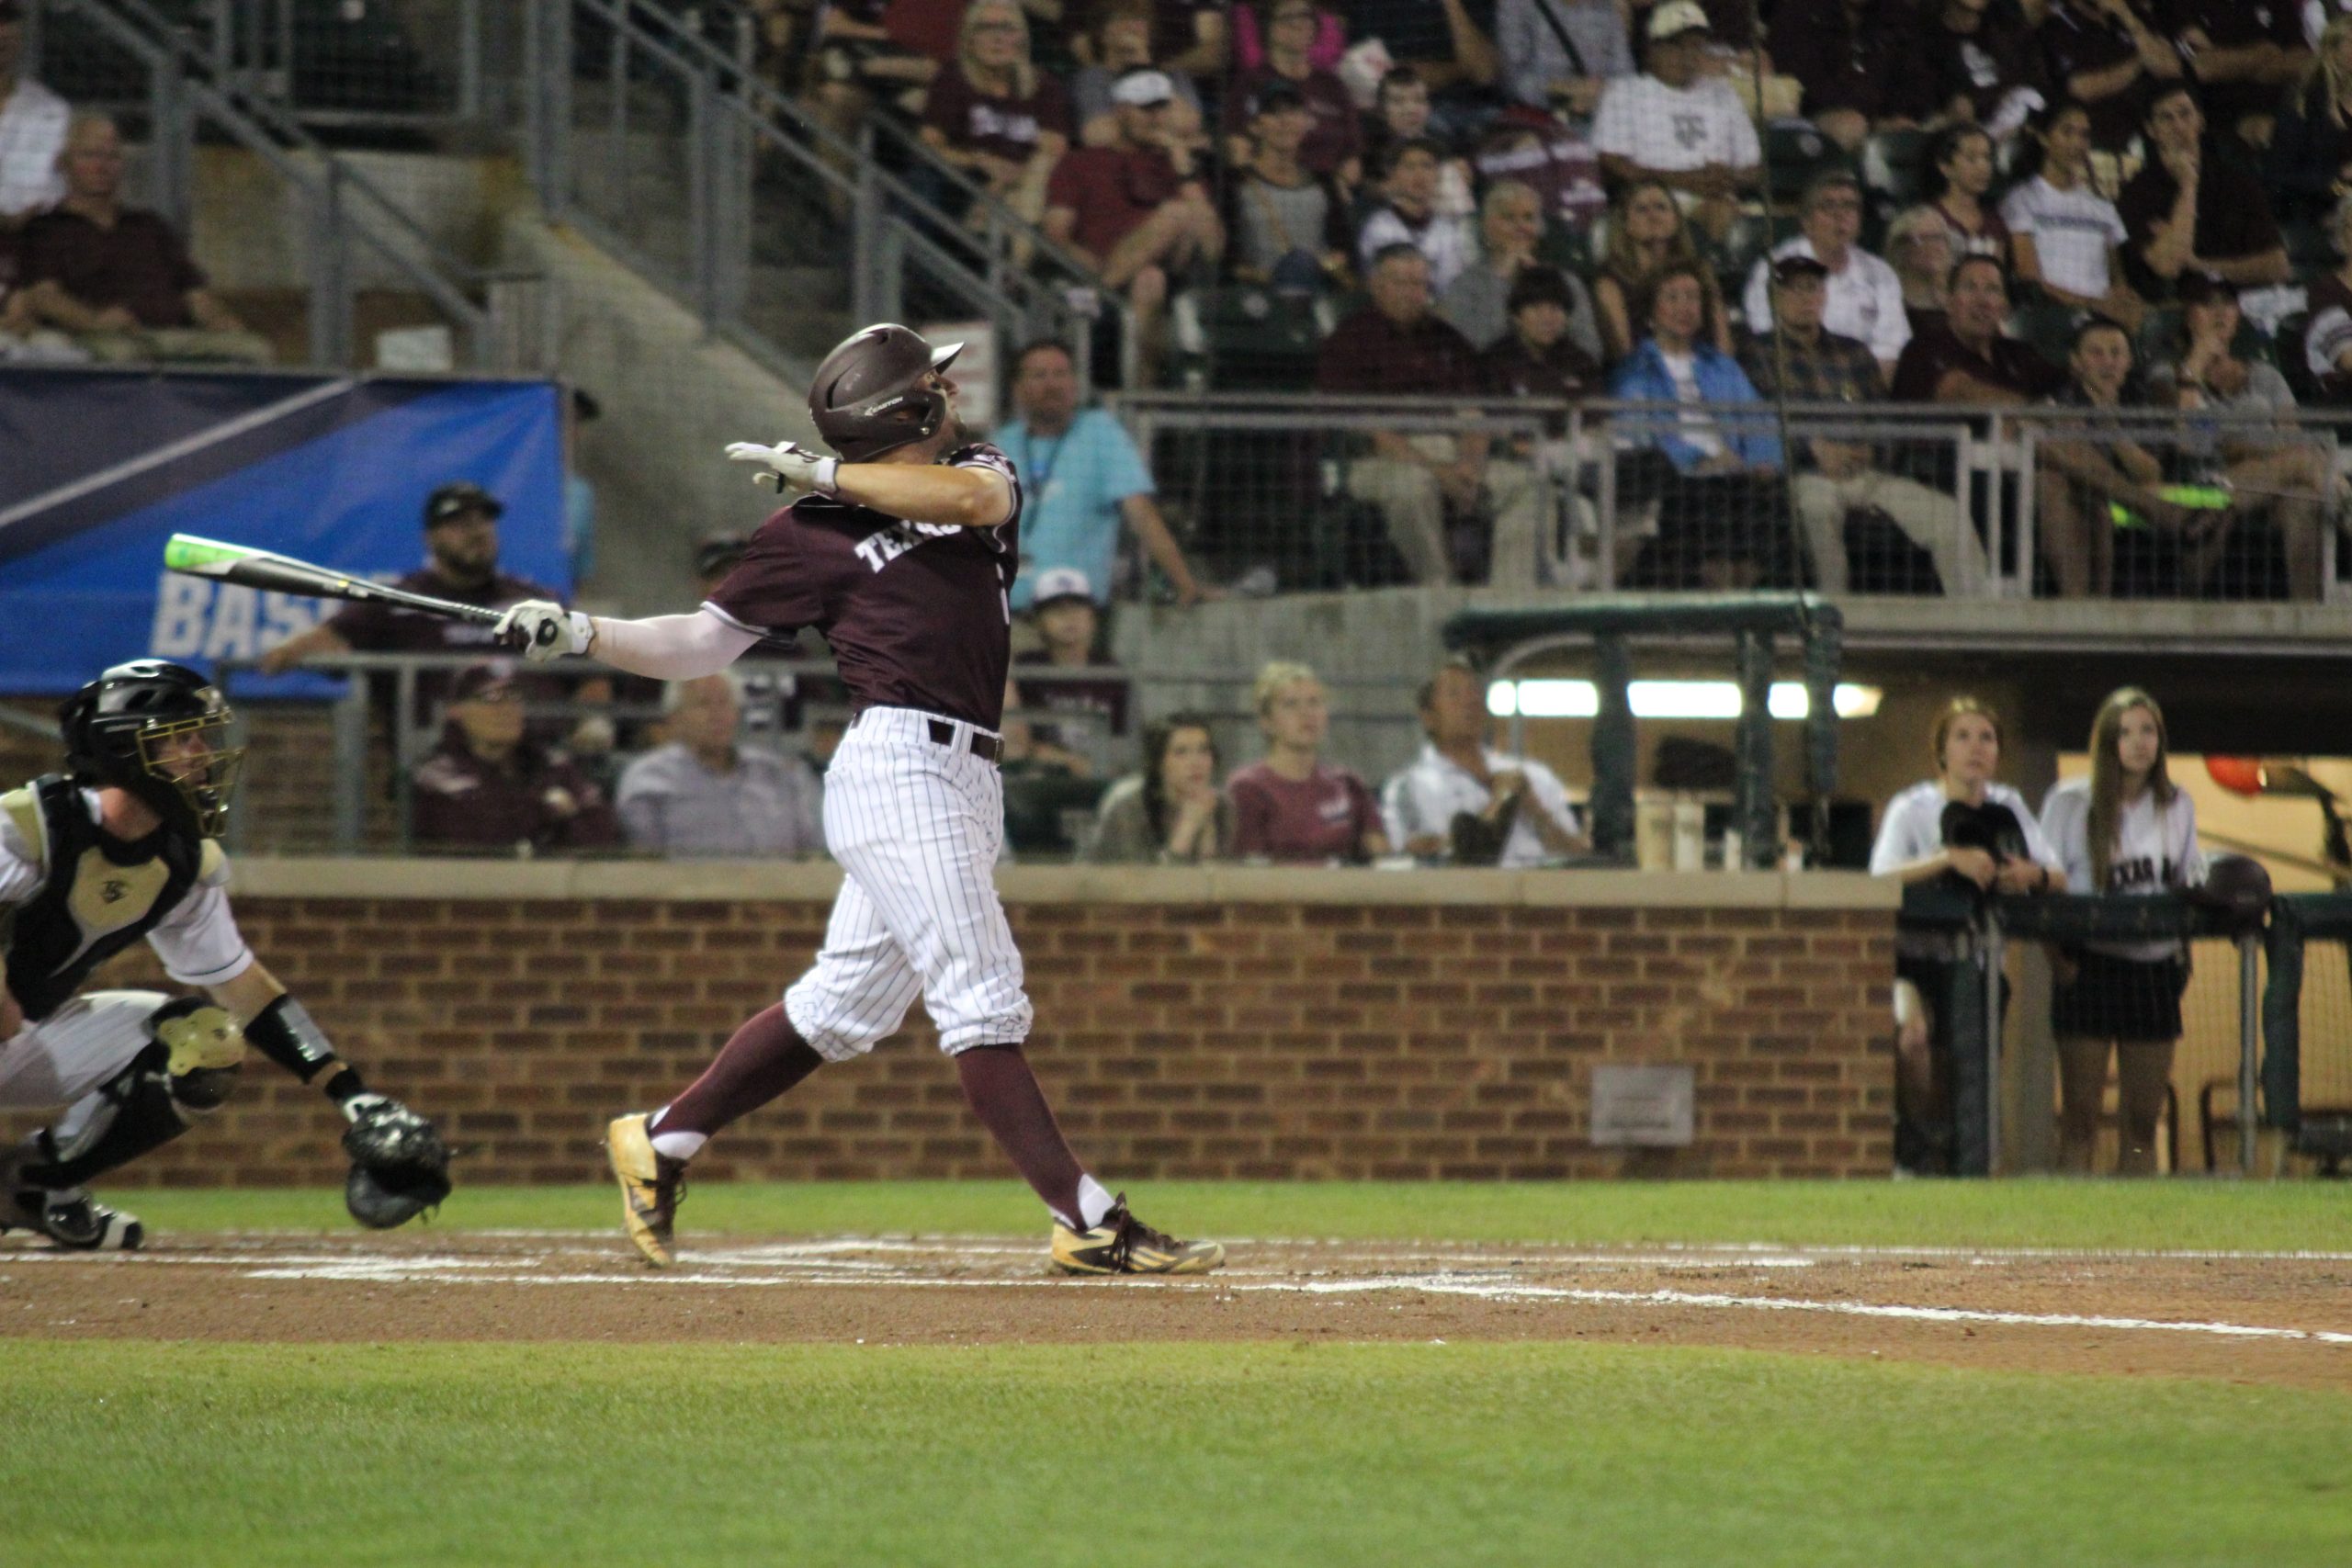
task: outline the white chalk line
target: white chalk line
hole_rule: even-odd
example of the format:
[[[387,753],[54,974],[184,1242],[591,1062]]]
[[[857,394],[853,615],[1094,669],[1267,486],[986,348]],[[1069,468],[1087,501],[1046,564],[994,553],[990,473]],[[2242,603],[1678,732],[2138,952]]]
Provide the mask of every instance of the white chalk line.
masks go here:
[[[1688,1261],[1708,1257],[1729,1262],[1751,1262],[1755,1253],[1818,1262],[1844,1258],[1952,1258],[1968,1262],[2130,1262],[2133,1260],[2182,1260],[2186,1262],[2352,1262],[2352,1251],[2257,1251],[2252,1248],[2108,1248],[2099,1246],[1923,1246],[1815,1241],[1639,1241],[1623,1246],[1603,1241],[1458,1241],[1454,1244],[1403,1244],[1393,1251],[1376,1251],[1383,1244],[1331,1236],[1221,1236],[1227,1246],[1284,1246],[1288,1248],[1345,1248],[1351,1260],[1415,1262],[1457,1258],[1522,1258],[1545,1262]],[[854,1235],[769,1245],[815,1251],[935,1251],[952,1246],[959,1251],[1035,1251],[1035,1243],[994,1236],[896,1233],[868,1236]],[[481,1227],[462,1234],[508,1241],[610,1241],[619,1229],[539,1229],[536,1227]],[[253,1246],[277,1246],[288,1236],[311,1236],[311,1232],[275,1232],[271,1229],[225,1229],[206,1234],[210,1241],[252,1241]]]
[[[331,1252],[275,1257],[259,1268],[252,1255],[166,1252],[113,1255],[108,1262],[229,1268],[247,1280],[389,1284],[616,1285],[710,1288],[1057,1289],[1117,1287],[1118,1281],[1006,1276],[938,1277],[843,1254],[884,1252],[937,1257],[944,1248],[903,1240],[832,1239],[715,1250],[695,1258],[688,1269],[658,1273],[634,1267],[555,1273],[526,1268],[530,1258],[484,1258],[449,1255],[365,1256]],[[1515,1277],[1509,1269],[1305,1280],[1246,1267],[1215,1278],[1154,1282],[1225,1294],[1284,1293],[1324,1297],[1395,1292],[1471,1298],[1508,1303],[1565,1303],[1802,1313],[1931,1323],[2199,1335],[2216,1337],[2352,1346],[2352,1333],[2256,1325],[1828,1301],[1660,1289],[1635,1291],[1545,1285]],[[956,1242],[953,1255],[1035,1259],[1034,1244]],[[93,1261],[92,1255],[29,1252],[9,1261]]]
[[[2280,1339],[2352,1346],[2352,1333],[2206,1322],[2188,1322],[2065,1314],[2035,1314],[1890,1304],[1825,1302],[1660,1290],[1631,1292],[1507,1283],[1491,1285],[1439,1278],[1393,1277],[1340,1281],[1249,1285],[1239,1289],[1322,1295],[1394,1290],[1511,1302],[1559,1301],[1801,1312],[1931,1322],[2203,1334],[2223,1337]]]

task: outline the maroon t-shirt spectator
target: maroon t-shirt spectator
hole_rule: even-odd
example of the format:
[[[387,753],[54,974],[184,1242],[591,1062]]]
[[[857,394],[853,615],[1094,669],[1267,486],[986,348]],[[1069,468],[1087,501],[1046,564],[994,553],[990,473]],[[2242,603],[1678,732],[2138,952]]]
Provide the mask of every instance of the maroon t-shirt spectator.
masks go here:
[[[948,454],[944,465],[999,472],[1012,484],[1013,508],[1006,522],[987,528],[912,523],[824,496],[808,495],[772,515],[753,535],[741,563],[713,592],[707,604],[743,630],[779,636],[812,626],[826,638],[855,708],[893,705],[940,715],[994,731],[1000,727],[1010,650],[1008,593],[1018,569],[1018,534],[1023,491],[1013,465],[994,446],[976,442]]]
[[[1258,110],[1258,92],[1268,84],[1282,80],[1298,89],[1314,121],[1298,152],[1302,166],[1318,175],[1335,175],[1348,160],[1362,155],[1363,135],[1353,102],[1345,85],[1330,72],[1311,70],[1303,81],[1292,81],[1268,65],[1241,74],[1225,97],[1220,128],[1227,137],[1246,137]]]
[[[616,848],[623,838],[616,811],[603,789],[562,754],[525,744],[513,754],[511,768],[492,767],[471,750],[456,725],[447,726],[440,745],[418,766],[413,777],[413,831],[421,849],[512,854],[526,841],[536,851],[576,851]]]
[[[1450,323],[1430,314],[1402,329],[1376,309],[1367,305],[1341,321],[1318,351],[1316,388],[1320,391],[1338,394],[1388,395],[1476,395],[1485,389],[1473,345]]]
[[[205,277],[171,226],[157,213],[141,209],[121,209],[112,229],[104,228],[81,214],[61,208],[31,219],[19,236],[18,287],[28,288],[51,279],[78,302],[100,310],[122,306],[145,328],[184,328],[194,324],[185,295],[205,286]]]
[[[2210,261],[2238,260],[2280,248],[2284,244],[2258,173],[2254,165],[2209,135],[2201,147],[2193,248],[2198,258]],[[2156,224],[2168,219],[2180,193],[2178,183],[2158,157],[2152,156],[2121,189],[2116,207],[2129,234],[2124,252],[2126,277],[2146,299],[2168,299],[2171,287],[2146,266],[2143,254]]]
[[[2103,12],[2096,10],[2085,0],[2061,0],[2052,7],[2041,32],[2050,82],[2058,94],[2071,97],[2070,80],[2080,73],[2107,71],[2136,56],[2139,51],[2130,33]],[[2128,89],[2086,104],[2094,146],[2108,151],[2121,151],[2140,130],[2151,80],[2143,72]],[[2141,6],[2143,21],[2156,33],[2165,29]]]
[[[1899,359],[1893,385],[1893,400],[1899,402],[1936,402],[1936,389],[1948,372],[1957,369],[1980,381],[2032,400],[2053,395],[2068,382],[2066,375],[2022,341],[2003,337],[1993,340],[1989,355],[1972,350],[1947,327],[1912,337]]]
[[[958,150],[990,154],[1016,163],[1025,163],[1035,153],[1041,134],[1052,132],[1069,140],[1072,133],[1070,106],[1061,84],[1046,72],[1036,73],[1034,92],[1025,97],[982,93],[967,79],[959,61],[944,65],[928,91],[924,120]]]
[[[1104,147],[1080,147],[1058,161],[1047,184],[1046,207],[1071,209],[1075,214],[1074,243],[1098,258],[1103,257],[1159,207],[1175,197],[1183,184],[1164,151],[1157,147],[1136,150]]]
[[[1363,780],[1351,771],[1321,762],[1306,780],[1292,781],[1276,773],[1263,761],[1237,770],[1226,787],[1236,812],[1235,854],[1241,856],[1260,855],[1283,862],[1358,861],[1364,833],[1379,829],[1381,820],[1374,795]]]
[[[1509,111],[1496,120],[1471,162],[1481,187],[1501,179],[1515,179],[1535,191],[1544,211],[1581,232],[1609,208],[1608,192],[1601,177],[1600,152],[1588,137],[1550,119],[1539,126]]]

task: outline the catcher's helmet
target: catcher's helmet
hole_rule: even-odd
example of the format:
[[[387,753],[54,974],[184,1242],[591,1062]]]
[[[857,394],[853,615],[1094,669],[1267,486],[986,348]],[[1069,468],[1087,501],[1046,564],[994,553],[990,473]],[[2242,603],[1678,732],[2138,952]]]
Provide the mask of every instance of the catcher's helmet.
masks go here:
[[[961,351],[960,342],[935,348],[910,329],[893,323],[881,323],[861,330],[835,347],[817,367],[808,402],[818,431],[844,461],[862,462],[936,434],[948,416],[946,396],[922,384],[932,371],[944,371]]]
[[[231,709],[218,688],[192,669],[160,660],[139,660],[111,667],[61,704],[60,719],[69,773],[86,783],[124,788],[182,830],[204,837],[217,836],[226,825],[228,807],[245,750],[218,745],[232,720]],[[195,737],[200,744],[174,743],[183,737]]]

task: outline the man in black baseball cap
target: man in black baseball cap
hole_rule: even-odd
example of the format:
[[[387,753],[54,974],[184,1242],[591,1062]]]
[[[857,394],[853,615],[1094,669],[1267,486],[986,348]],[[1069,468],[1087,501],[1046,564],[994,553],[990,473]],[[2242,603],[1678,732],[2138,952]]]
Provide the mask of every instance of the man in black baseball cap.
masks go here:
[[[488,491],[473,481],[455,480],[435,488],[424,502],[423,519],[428,560],[423,568],[398,580],[398,587],[441,599],[500,609],[526,599],[555,597],[551,589],[497,570],[499,546],[498,524],[504,505]],[[262,655],[262,671],[275,674],[311,656],[347,651],[423,653],[480,650],[489,646],[488,627],[380,605],[354,604]],[[420,705],[427,704],[424,683],[420,685]]]

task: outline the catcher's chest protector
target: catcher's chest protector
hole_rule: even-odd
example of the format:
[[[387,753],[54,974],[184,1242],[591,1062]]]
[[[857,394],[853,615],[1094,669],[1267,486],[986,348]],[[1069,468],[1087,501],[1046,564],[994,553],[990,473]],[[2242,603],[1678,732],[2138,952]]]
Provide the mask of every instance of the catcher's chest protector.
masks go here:
[[[84,808],[74,780],[53,773],[0,797],[0,808],[43,866],[44,879],[30,899],[0,916],[0,932],[6,943],[6,983],[28,1020],[43,1019],[73,996],[98,964],[143,938],[187,897],[209,860],[209,844],[163,829],[130,851],[101,832]]]

